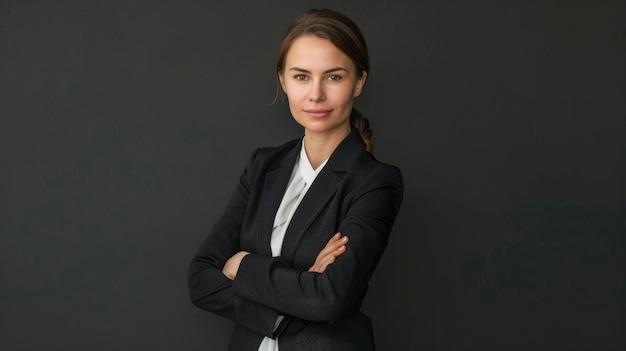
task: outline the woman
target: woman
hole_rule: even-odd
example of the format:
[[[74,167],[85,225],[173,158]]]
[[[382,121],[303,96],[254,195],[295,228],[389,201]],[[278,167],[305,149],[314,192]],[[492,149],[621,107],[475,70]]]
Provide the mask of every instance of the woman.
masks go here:
[[[330,10],[312,10],[294,20],[287,29],[280,48],[277,63],[278,82],[288,99],[291,114],[304,129],[304,137],[276,147],[258,149],[252,156],[225,211],[192,260],[188,277],[190,296],[195,305],[235,321],[236,325],[230,341],[229,350],[374,350],[371,320],[360,311],[361,302],[367,290],[367,283],[386,246],[390,232],[401,202],[403,186],[400,172],[397,168],[377,161],[371,154],[371,131],[366,120],[352,107],[354,98],[361,94],[369,69],[367,48],[360,30],[348,17]]]

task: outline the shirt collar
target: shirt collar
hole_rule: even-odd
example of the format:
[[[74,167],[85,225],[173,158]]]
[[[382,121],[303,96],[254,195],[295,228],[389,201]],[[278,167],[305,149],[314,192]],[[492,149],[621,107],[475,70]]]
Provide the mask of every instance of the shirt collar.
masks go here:
[[[312,184],[318,174],[323,168],[327,164],[328,159],[325,160],[317,169],[313,169],[306,153],[304,144],[304,139],[303,137],[298,163],[298,167],[301,174],[307,184]]]

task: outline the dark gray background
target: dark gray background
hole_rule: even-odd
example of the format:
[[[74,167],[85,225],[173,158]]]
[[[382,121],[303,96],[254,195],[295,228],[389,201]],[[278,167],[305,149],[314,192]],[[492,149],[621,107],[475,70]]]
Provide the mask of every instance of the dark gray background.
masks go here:
[[[279,144],[302,134],[283,104],[270,105],[275,95],[273,63],[283,29],[293,17],[312,7],[330,7],[346,13],[361,26],[371,49],[372,66],[365,93],[355,102],[375,129],[375,156],[400,167],[406,180],[405,198],[389,247],[373,278],[364,309],[373,317],[379,350],[448,349],[466,350],[585,349],[600,348],[622,350],[626,345],[626,280],[623,267],[626,247],[626,8],[623,1],[134,1],[0,1],[0,200],[0,349],[179,350],[224,350],[232,326],[231,322],[193,307],[187,297],[186,273],[189,260],[223,208],[253,148]]]

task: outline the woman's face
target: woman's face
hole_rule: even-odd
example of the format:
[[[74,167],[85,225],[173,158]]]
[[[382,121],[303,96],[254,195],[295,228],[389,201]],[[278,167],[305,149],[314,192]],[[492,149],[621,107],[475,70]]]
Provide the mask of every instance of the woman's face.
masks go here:
[[[330,137],[335,136],[345,137],[350,131],[350,115],[354,98],[360,94],[368,73],[362,72],[360,78],[357,74],[356,68],[351,59],[336,47],[329,40],[313,36],[301,36],[294,41],[286,55],[284,68],[279,77],[282,88],[288,98],[291,113],[296,121],[305,128],[305,136],[313,133]]]

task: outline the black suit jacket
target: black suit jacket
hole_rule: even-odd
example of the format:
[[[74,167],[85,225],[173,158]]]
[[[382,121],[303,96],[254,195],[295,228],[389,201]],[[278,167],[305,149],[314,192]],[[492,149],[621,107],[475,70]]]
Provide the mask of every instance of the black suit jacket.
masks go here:
[[[271,257],[270,241],[273,222],[301,147],[301,138],[278,147],[258,149],[252,156],[225,211],[191,262],[188,278],[191,300],[197,306],[236,321],[229,349],[239,351],[256,350],[264,336],[278,337],[280,350],[374,350],[374,343],[370,319],[359,311],[362,300],[367,290],[367,283],[385,248],[402,199],[403,186],[401,174],[396,167],[378,162],[368,151],[354,127],[350,134],[341,142],[315,180],[298,207],[287,229],[280,257]],[[346,251],[322,273],[307,272],[330,238],[338,231],[350,238]],[[222,274],[223,265],[232,255],[242,250],[252,252],[242,260],[236,278],[232,281]],[[277,315],[287,316],[275,331],[274,326]]]

